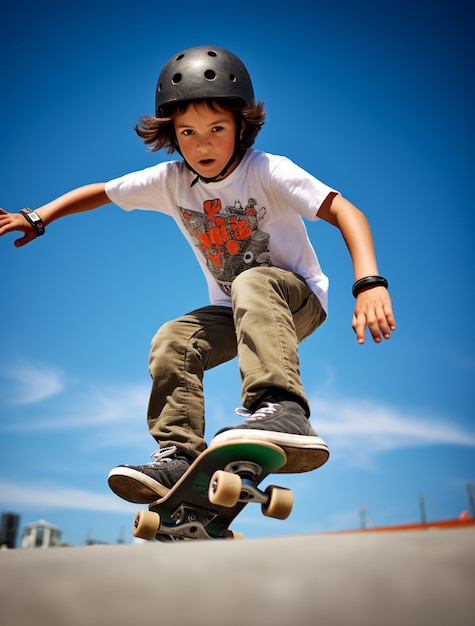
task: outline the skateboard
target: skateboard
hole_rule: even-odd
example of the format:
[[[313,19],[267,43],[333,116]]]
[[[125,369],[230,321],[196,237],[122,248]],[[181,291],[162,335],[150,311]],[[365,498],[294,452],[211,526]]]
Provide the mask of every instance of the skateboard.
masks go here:
[[[242,538],[243,534],[229,530],[230,525],[248,503],[255,502],[261,504],[263,515],[283,520],[289,516],[293,505],[293,493],[288,489],[271,485],[263,491],[257,486],[270,474],[274,473],[286,463],[286,453],[273,443],[249,439],[221,444],[205,450],[166,495],[148,505],[148,510],[139,510],[134,520],[132,532],[134,537],[150,540],[154,538],[162,542],[195,539]]]

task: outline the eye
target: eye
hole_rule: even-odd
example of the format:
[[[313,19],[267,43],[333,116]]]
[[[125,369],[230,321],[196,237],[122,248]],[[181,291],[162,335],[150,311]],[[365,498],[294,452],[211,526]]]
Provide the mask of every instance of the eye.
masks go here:
[[[212,128],[212,132],[219,132],[225,129],[223,128],[225,127],[217,125],[219,126],[215,126]]]
[[[182,135],[187,136],[189,136],[193,134],[193,130],[191,129],[185,129],[182,131]]]

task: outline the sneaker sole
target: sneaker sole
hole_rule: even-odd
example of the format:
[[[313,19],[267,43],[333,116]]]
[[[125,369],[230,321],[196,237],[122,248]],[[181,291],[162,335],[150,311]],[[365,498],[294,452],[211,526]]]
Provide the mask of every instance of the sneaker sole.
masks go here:
[[[279,469],[276,473],[303,473],[317,469],[326,463],[329,457],[329,450],[327,445],[324,440],[317,436],[300,435],[284,433],[273,431],[250,429],[230,429],[215,436],[210,443],[210,447],[233,441],[250,440],[264,441],[276,444],[284,450],[287,456],[287,461],[285,465]]]
[[[121,498],[130,502],[142,504],[149,504],[162,497],[168,493],[169,489],[158,483],[143,473],[128,467],[118,467],[111,470],[108,476],[108,484],[112,491]]]

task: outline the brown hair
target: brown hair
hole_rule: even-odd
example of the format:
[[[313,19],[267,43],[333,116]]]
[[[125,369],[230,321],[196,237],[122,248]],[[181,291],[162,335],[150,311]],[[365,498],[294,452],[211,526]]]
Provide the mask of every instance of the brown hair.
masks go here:
[[[178,103],[170,108],[169,115],[165,118],[158,118],[150,116],[142,116],[134,128],[137,134],[141,137],[145,144],[150,146],[150,151],[157,151],[163,148],[170,154],[177,150],[178,146],[173,123],[174,116],[184,113],[192,101]],[[254,103],[244,107],[237,107],[235,101],[226,99],[204,99],[199,101],[207,104],[211,109],[216,110],[217,106],[234,114],[239,128],[241,121],[245,122],[245,128],[239,143],[239,151],[243,152],[248,148],[252,146],[265,120],[265,114],[262,102]]]

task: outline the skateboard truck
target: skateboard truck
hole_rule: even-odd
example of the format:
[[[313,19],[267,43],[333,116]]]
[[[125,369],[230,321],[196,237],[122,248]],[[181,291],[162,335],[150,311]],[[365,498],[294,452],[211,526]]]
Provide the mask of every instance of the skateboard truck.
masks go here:
[[[223,470],[217,470],[213,475],[210,482],[208,495],[209,501],[213,504],[222,506],[233,507],[239,502],[246,503],[252,502],[261,503],[262,513],[266,516],[282,520],[287,518],[292,510],[293,502],[293,493],[288,489],[271,485],[263,491],[257,487],[256,482],[261,472],[260,465],[246,461],[231,463]]]
[[[194,506],[189,506],[186,504],[182,504],[171,516],[175,521],[179,525],[187,523],[195,523],[197,522],[205,526],[211,522],[216,517],[216,513]]]
[[[208,511],[200,510],[196,507],[189,507],[186,505],[182,505],[171,515],[176,522],[176,525],[162,524],[159,514],[149,511],[138,511],[134,521],[134,529],[142,539],[153,539],[159,534],[166,537],[170,540],[199,539],[212,539],[204,527],[217,515]]]
[[[247,503],[253,501],[258,502],[262,504],[267,502],[267,497],[262,491],[257,488],[255,484],[263,470],[260,465],[251,461],[234,461],[225,466],[224,470],[219,470],[214,473],[210,482],[208,495],[210,502],[227,506],[232,506],[238,502]],[[227,483],[232,491],[227,498]],[[232,479],[232,475],[242,478],[240,482],[236,479]],[[223,482],[225,486],[222,493],[219,491]],[[238,486],[240,489],[239,496],[237,492]]]

